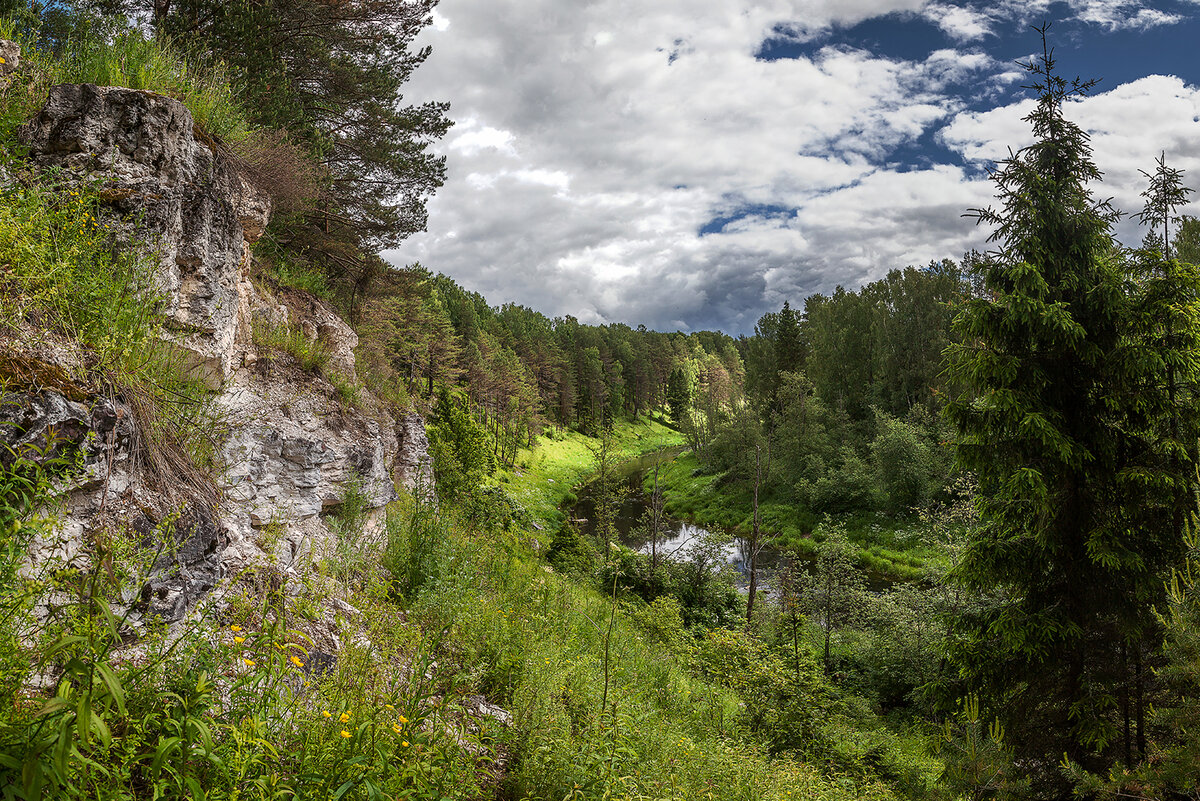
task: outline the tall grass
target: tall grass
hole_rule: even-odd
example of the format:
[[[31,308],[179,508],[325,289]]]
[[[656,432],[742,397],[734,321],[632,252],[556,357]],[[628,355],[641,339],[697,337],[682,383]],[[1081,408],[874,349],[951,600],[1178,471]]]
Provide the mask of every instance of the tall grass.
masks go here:
[[[439,535],[421,538],[421,548],[411,546],[413,523],[397,522],[389,528],[403,540],[392,552],[398,587],[409,594],[412,614],[430,629],[449,628],[448,660],[476,688],[509,708],[514,724],[497,739],[514,756],[504,782],[503,797],[530,799],[715,799],[773,801],[796,798],[829,799],[891,799],[896,796],[884,782],[814,765],[786,755],[771,757],[766,744],[753,730],[740,694],[731,689],[737,678],[709,660],[707,669],[723,682],[703,681],[680,655],[690,650],[675,624],[658,625],[656,607],[628,607],[549,571],[509,536],[487,542],[444,515],[430,520],[427,509],[416,528],[437,527]]]
[[[118,86],[160,93],[180,100],[188,109],[201,130],[236,150],[236,146],[259,133],[249,122],[232,89],[231,77],[223,64],[202,67],[168,43],[154,40],[116,20],[105,23],[94,21],[79,26],[70,36],[61,52],[51,53],[39,48],[37,23],[20,25],[10,18],[0,20],[0,37],[14,40],[22,45],[23,82],[27,88],[32,82],[39,90],[34,97],[44,99],[44,88],[59,83],[91,83],[103,86]],[[23,118],[30,116],[30,109],[23,108]]]

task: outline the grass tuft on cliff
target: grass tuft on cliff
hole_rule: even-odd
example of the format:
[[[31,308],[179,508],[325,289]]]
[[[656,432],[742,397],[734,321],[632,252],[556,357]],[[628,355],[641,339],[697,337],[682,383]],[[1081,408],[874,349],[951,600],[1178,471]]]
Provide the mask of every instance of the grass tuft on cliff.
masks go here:
[[[118,86],[159,93],[177,99],[187,107],[201,131],[232,147],[257,135],[258,129],[251,125],[233,93],[229,76],[221,65],[208,69],[201,69],[171,47],[146,38],[142,33],[114,23],[109,28],[86,26],[75,32],[63,53],[50,53],[38,47],[39,30],[34,23],[19,16],[0,20],[0,37],[18,42],[22,48],[22,67],[6,98],[5,127],[0,133],[5,142],[11,144],[12,129],[33,115],[44,101],[47,88],[62,83],[90,83],[102,86]]]

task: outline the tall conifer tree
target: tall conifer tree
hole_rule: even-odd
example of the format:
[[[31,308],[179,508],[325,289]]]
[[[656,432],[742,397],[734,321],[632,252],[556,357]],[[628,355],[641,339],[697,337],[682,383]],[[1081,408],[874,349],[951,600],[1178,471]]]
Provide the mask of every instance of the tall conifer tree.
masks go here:
[[[959,464],[980,476],[982,526],[970,541],[957,572],[961,581],[985,600],[960,622],[951,653],[969,684],[992,704],[1041,793],[1052,797],[1066,792],[1056,764],[1064,757],[1100,769],[1119,756],[1122,722],[1128,726],[1130,698],[1144,688],[1140,656],[1154,652],[1156,637],[1149,607],[1161,592],[1163,570],[1180,555],[1180,543],[1171,521],[1180,488],[1194,471],[1189,453],[1167,422],[1179,411],[1165,381],[1167,363],[1195,374],[1194,304],[1164,285],[1131,281],[1126,256],[1112,239],[1115,212],[1088,189],[1101,175],[1092,159],[1088,134],[1064,117],[1064,105],[1094,84],[1066,81],[1055,73],[1052,51],[1045,47],[1041,58],[1026,65],[1039,101],[1028,117],[1036,141],[1008,158],[993,175],[1001,207],[975,211],[978,220],[992,225],[997,249],[979,264],[987,293],[966,303],[955,325],[962,342],[948,348],[951,376],[968,390],[949,404],[946,412],[959,431]],[[1158,337],[1150,319],[1182,301],[1175,338]]]

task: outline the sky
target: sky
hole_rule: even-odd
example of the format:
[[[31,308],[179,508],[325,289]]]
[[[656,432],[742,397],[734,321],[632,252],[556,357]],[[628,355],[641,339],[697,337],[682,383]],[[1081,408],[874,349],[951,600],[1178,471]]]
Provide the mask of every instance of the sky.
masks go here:
[[[396,265],[418,263],[484,295],[492,305],[514,303],[593,324],[619,322],[661,330],[716,330],[749,335],[761,314],[843,286],[851,290],[899,269],[986,248],[987,231],[962,214],[995,202],[988,169],[1031,140],[1023,117],[1033,105],[1021,63],[1041,51],[1041,37],[1031,26],[1047,21],[1060,75],[1100,80],[1090,96],[1069,104],[1067,115],[1091,134],[1095,160],[1105,179],[1093,191],[1130,215],[1142,209],[1140,194],[1160,152],[1200,189],[1200,0],[443,0],[417,43],[433,51],[407,87],[406,102],[447,101],[455,125],[435,149],[447,157],[448,181],[429,202],[429,228],[383,256]],[[1141,241],[1135,220],[1125,219],[1116,232],[1129,245]],[[1183,210],[1200,216],[1200,202]]]

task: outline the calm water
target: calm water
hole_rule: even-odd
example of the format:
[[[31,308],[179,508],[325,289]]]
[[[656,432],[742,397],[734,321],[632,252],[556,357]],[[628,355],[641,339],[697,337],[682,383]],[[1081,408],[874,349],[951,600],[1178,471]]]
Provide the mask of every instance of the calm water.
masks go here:
[[[620,472],[624,477],[627,494],[617,514],[615,525],[621,544],[645,553],[651,552],[649,539],[637,529],[643,515],[648,510],[648,496],[642,489],[643,479],[651,473],[656,457],[666,463],[683,449],[675,448],[641,457],[623,465]],[[746,542],[729,531],[719,530],[714,532],[688,522],[664,516],[663,523],[668,536],[659,542],[660,553],[681,560],[690,559],[691,551],[713,533],[722,541],[720,552],[725,561],[737,571],[739,587],[745,588],[749,580],[749,553]],[[583,533],[591,535],[594,521],[594,501],[590,483],[581,491],[579,500],[570,513]],[[778,549],[763,546],[758,553],[759,583],[764,585],[784,557]]]

